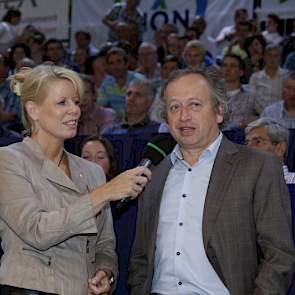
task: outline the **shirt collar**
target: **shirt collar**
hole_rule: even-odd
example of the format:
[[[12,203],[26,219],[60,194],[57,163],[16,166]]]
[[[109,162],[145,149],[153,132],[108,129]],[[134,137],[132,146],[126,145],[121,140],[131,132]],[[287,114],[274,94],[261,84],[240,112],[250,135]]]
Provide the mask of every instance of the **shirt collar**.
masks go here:
[[[127,121],[127,118],[123,118],[125,119],[121,122],[121,127],[125,129],[131,128],[134,127],[143,127],[147,126],[150,122],[150,121],[149,117],[145,117],[143,120],[133,125],[129,125]]]
[[[277,71],[276,72],[275,77],[278,77],[283,75],[284,74],[284,70],[283,72],[282,68],[278,67]],[[264,68],[261,72],[263,77],[265,77],[269,78],[269,77],[266,72]]]
[[[214,160],[218,151],[220,145],[223,137],[222,133],[220,132],[218,136],[202,153],[199,159],[199,161],[205,159],[212,160],[210,159]],[[182,154],[179,144],[177,144],[173,150],[171,154],[171,160],[173,166],[177,160],[183,161],[184,160]]]

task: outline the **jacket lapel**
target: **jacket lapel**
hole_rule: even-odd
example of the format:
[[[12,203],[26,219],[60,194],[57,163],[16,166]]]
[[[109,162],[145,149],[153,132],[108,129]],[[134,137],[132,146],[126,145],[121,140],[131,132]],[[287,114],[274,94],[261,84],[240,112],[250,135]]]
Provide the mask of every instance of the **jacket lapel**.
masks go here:
[[[58,185],[58,186],[73,190],[74,191],[80,193],[79,189],[71,179],[60,169],[51,161],[47,159],[44,159],[43,164],[41,168],[41,176],[45,178],[51,182]],[[71,167],[70,169],[71,173],[76,173],[75,169]],[[72,175],[73,181],[74,179],[75,175]],[[68,157],[69,161],[70,163],[70,157],[69,159]],[[75,168],[78,169],[78,167]]]
[[[152,239],[155,244],[156,238],[157,230],[159,219],[160,206],[164,188],[168,174],[172,165],[169,154],[156,168],[153,172],[151,184],[151,190],[147,192],[147,198],[149,198],[148,204],[151,206],[148,208],[149,216],[150,231],[152,234]]]
[[[72,155],[65,151],[69,161],[70,170],[73,175],[71,175],[73,181],[68,177],[66,175],[61,169],[56,166],[53,162],[46,158],[39,144],[31,139],[30,137],[25,137],[23,141],[25,147],[24,151],[28,156],[31,160],[33,162],[39,167],[41,177],[45,178],[51,182],[56,184],[61,187],[67,188],[80,193],[80,190],[74,182],[78,179],[77,174],[82,175],[80,172],[80,168],[75,161]],[[81,183],[77,183],[79,187]]]
[[[231,182],[235,170],[236,164],[236,160],[234,156],[238,151],[237,147],[227,139],[223,138],[222,142],[216,157],[213,167],[210,179],[207,193],[204,207],[203,220],[203,237],[205,250],[207,250],[208,243],[212,234],[214,230],[216,221],[223,201],[228,187]]]

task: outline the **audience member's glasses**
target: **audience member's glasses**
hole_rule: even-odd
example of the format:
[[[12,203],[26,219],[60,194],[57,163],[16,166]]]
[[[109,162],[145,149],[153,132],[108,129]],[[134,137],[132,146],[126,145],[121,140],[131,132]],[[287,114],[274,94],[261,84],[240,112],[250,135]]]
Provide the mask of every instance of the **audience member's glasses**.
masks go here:
[[[270,141],[269,139],[265,139],[260,137],[253,137],[255,138],[248,139],[247,138],[244,142],[245,145],[254,146],[261,145],[267,143],[269,143],[273,145],[277,145],[277,143],[275,142]]]

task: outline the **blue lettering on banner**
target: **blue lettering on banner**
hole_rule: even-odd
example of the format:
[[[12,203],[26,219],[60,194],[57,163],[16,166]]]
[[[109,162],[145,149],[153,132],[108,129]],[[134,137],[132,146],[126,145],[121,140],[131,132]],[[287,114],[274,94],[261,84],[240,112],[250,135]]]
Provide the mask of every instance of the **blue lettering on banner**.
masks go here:
[[[156,30],[164,24],[168,23],[172,23],[178,26],[180,25],[186,28],[188,27],[190,23],[189,14],[189,10],[185,10],[182,15],[179,11],[175,10],[168,14],[166,11],[157,11],[152,13],[148,19],[148,13],[144,13],[144,17],[145,31],[147,31],[147,27],[149,27],[153,30],[155,31]]]

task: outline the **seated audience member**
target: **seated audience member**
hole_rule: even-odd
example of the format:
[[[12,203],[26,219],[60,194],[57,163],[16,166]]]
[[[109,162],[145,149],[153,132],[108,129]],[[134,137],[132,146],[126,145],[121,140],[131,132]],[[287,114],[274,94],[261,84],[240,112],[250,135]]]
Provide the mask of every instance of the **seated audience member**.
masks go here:
[[[155,45],[151,43],[145,42],[143,42],[140,46],[138,50],[138,65],[139,65],[136,71],[144,75],[152,84],[154,88],[158,87],[160,83],[160,65],[158,62],[157,49]]]
[[[251,36],[252,35],[255,35],[260,33],[259,23],[257,19],[253,18],[251,19],[246,20],[250,23],[251,26],[250,31]]]
[[[20,36],[17,38],[17,42],[15,43],[23,43],[27,45],[29,48],[29,44],[31,39],[36,32],[38,32],[37,28],[33,25],[29,24],[22,29]]]
[[[189,41],[194,40],[199,40],[199,37],[198,32],[196,28],[192,26],[188,27],[185,31],[185,35],[189,38]]]
[[[12,8],[12,9],[7,10],[6,14],[3,17],[1,22],[0,23],[0,52],[4,54],[6,54],[7,50],[17,41],[19,32],[18,31],[18,26],[16,26],[20,23],[22,15],[21,11],[17,9]]]
[[[95,135],[87,137],[84,141],[81,146],[81,157],[85,159],[100,165],[103,169],[106,176],[107,181],[111,180],[117,173],[117,163],[114,152],[113,147],[110,141],[103,137]]]
[[[85,74],[89,75],[94,82],[96,90],[99,91],[101,85],[107,74],[107,66],[105,58],[106,53],[102,52],[100,52],[100,53],[94,56],[89,56],[85,62]]]
[[[35,32],[31,38],[29,40],[29,45],[31,52],[31,57],[34,62],[38,65],[42,63],[44,58],[44,45],[43,47],[46,38],[44,34],[40,32]]]
[[[295,183],[295,173],[289,172],[288,168],[285,162],[286,153],[288,149],[288,145],[289,133],[288,129],[269,118],[261,118],[257,120],[252,122],[247,126],[245,130],[246,136],[245,144],[248,146],[265,151],[272,153],[278,156],[282,162],[284,177],[287,184]]]
[[[45,61],[50,61],[54,63],[55,65],[65,67],[75,71],[78,72],[79,70],[78,66],[70,62],[67,56],[66,51],[61,41],[57,39],[52,38],[47,41],[44,45],[45,57],[44,56]]]
[[[169,77],[169,76],[172,72],[181,68],[181,64],[179,59],[175,56],[171,55],[167,55],[162,61],[161,63],[161,67],[160,74],[162,82],[165,82]]]
[[[279,17],[275,14],[268,14],[266,24],[266,30],[262,32],[262,34],[266,40],[266,41],[268,44],[279,45],[283,41],[283,37],[279,34],[278,29],[280,21]]]
[[[197,37],[198,40],[202,41],[202,38],[204,33],[207,26],[207,23],[204,17],[200,15],[197,15],[192,22],[191,27],[195,28],[197,31],[198,36]]]
[[[116,44],[118,42],[128,42],[134,51],[135,49],[136,53],[141,42],[140,39],[138,27],[136,23],[137,22],[128,21],[130,22],[118,22],[117,26],[117,41],[112,43]],[[128,55],[128,52],[123,48],[126,52]],[[118,45],[114,45],[119,47],[121,47]]]
[[[113,47],[107,52],[106,59],[108,70],[110,74],[106,76],[106,77],[102,83],[98,96],[98,103],[103,106],[112,107],[119,115],[123,117],[124,115],[125,100],[126,90],[128,86],[133,79],[140,79],[145,77],[138,73],[132,71],[128,71],[128,65],[126,52],[122,49],[117,47]]]
[[[148,80],[138,79],[140,80],[135,80],[131,81],[127,89],[125,100],[125,117],[123,121],[119,124],[106,129],[102,131],[102,134],[114,134],[137,133],[157,133],[160,124],[149,119],[149,111],[154,99],[154,91],[151,84]]]
[[[113,43],[113,46],[121,48],[124,50],[127,56],[128,70],[133,71],[134,71],[137,69],[138,65],[138,57],[137,55],[138,47],[134,47],[134,45],[130,43],[131,42],[124,40],[123,40]]]
[[[255,94],[250,92],[248,89],[242,86],[240,81],[242,76],[243,76],[245,67],[243,61],[239,56],[233,55],[226,55],[223,59],[221,67],[221,72],[225,83],[228,99],[228,116],[226,126],[245,128],[248,123],[258,118],[261,111],[262,111],[262,107],[259,103]]]
[[[17,69],[16,68],[17,63],[22,59],[26,57],[30,58],[31,56],[30,48],[26,45],[22,43],[23,44],[16,44],[10,48],[9,53],[9,60],[10,66],[9,64],[10,69],[9,71],[9,75],[16,73]]]
[[[149,116],[151,120],[158,122],[160,122],[162,127],[163,121],[159,116],[158,111],[158,110],[160,103],[160,97],[163,85],[173,71],[178,70],[181,68],[181,63],[179,59],[175,56],[171,55],[166,55],[164,59],[162,60],[161,65],[161,69],[160,73],[161,77],[161,84],[159,88],[158,87],[157,92],[155,96],[154,101],[150,109],[150,114]],[[166,128],[165,131],[167,130]]]
[[[114,4],[112,8],[107,12],[102,21],[109,29],[109,41],[118,41],[118,32],[119,26],[117,25],[121,22],[129,23],[131,22],[136,24],[137,29],[139,37],[139,41],[143,41],[142,40],[144,28],[144,18],[142,13],[139,9],[140,0],[126,0],[125,2],[119,3]]]
[[[182,54],[185,47],[188,42],[190,41],[188,36],[184,35],[180,36],[178,36],[178,51],[176,57],[180,59],[178,60],[182,60]],[[170,54],[166,54],[161,61],[162,62],[164,58],[168,55]]]
[[[85,48],[76,48],[75,52],[73,56],[73,61],[79,68],[79,72],[81,73],[85,73],[86,66],[85,64],[88,57],[88,50]]]
[[[158,60],[160,63],[167,53],[167,48],[168,36],[172,34],[177,34],[178,32],[177,26],[171,23],[165,23],[159,28],[155,31],[154,38],[154,44],[157,46]]]
[[[179,50],[179,35],[175,33],[172,33],[168,35],[166,43],[166,55],[175,55],[179,57],[181,56],[181,52]]]
[[[279,47],[268,45],[265,50],[264,57],[264,62],[265,64],[263,70],[255,73],[250,77],[249,86],[252,92],[256,93],[259,97],[264,108],[273,103],[281,99],[282,88],[282,84],[285,77],[288,72],[280,67],[281,60]]]
[[[244,48],[248,56],[244,59],[246,68],[245,77],[246,75],[246,81],[249,81],[250,78],[253,73],[262,70],[264,65],[264,53],[266,45],[266,41],[262,35],[256,34],[257,35],[253,35],[246,38],[244,44]]]
[[[282,96],[282,100],[279,101],[265,108],[260,117],[269,117],[280,124],[289,129],[291,128],[295,128],[295,72],[290,72],[286,78],[283,83]]]
[[[113,109],[100,106],[96,103],[96,97],[97,97],[94,83],[89,76],[80,74],[80,78],[82,79],[84,86],[84,93],[81,99],[80,107],[81,111],[81,115],[79,119],[77,134],[80,135],[84,135],[99,134],[100,131],[109,126],[111,126],[119,122],[116,112]]]
[[[4,56],[0,53],[0,121],[3,127],[16,129],[15,128],[17,125],[18,127],[21,120],[21,112],[20,99],[11,89],[10,84],[10,80],[8,80],[9,64],[9,60]],[[16,128],[18,132],[19,128]]]
[[[241,9],[237,9],[235,12],[234,19],[234,24],[229,26],[224,27],[217,36],[215,40],[216,44],[219,48],[219,52],[221,52],[224,47],[228,46],[230,41],[234,38],[237,28],[237,27],[240,22],[244,22],[246,21],[248,17],[248,13],[246,9],[242,8]]]
[[[213,63],[208,59],[206,59],[206,49],[204,45],[201,41],[197,40],[192,40],[187,43],[183,51],[182,57],[185,66],[192,69],[197,69],[201,70],[208,69],[215,70],[216,72],[217,68],[211,64]]]
[[[89,32],[85,31],[77,31],[75,34],[76,49],[74,51],[73,49],[72,55],[74,56],[78,48],[82,48],[86,50],[87,50],[87,55],[89,56],[93,56],[99,53],[99,50],[92,44],[91,43],[91,35]]]
[[[224,48],[219,58],[222,57],[227,54],[234,54],[239,56],[243,59],[247,58],[247,54],[244,48],[244,44],[247,37],[249,37],[250,31],[250,23],[246,21],[237,24],[236,31],[233,36],[228,46]]]
[[[203,16],[199,15],[197,15],[193,20],[191,26],[192,27],[193,27],[197,30],[198,38],[205,46],[210,53],[210,55],[211,53],[214,57],[216,53],[216,47],[215,40],[211,37],[208,36],[205,31],[207,26],[207,24],[206,20]]]

